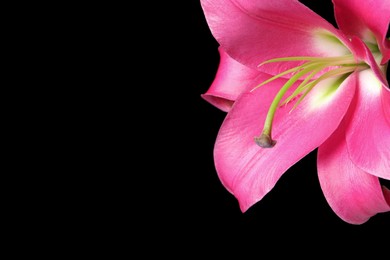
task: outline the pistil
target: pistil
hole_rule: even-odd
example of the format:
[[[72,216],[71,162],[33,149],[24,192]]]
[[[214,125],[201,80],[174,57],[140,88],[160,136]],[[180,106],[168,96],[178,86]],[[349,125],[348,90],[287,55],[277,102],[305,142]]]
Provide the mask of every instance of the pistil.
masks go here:
[[[298,100],[294,105],[292,109],[295,109],[296,107],[303,99],[319,82],[332,77],[348,75],[361,66],[367,67],[366,63],[356,63],[352,54],[340,57],[291,57],[272,59],[262,63],[259,66],[264,64],[273,62],[296,61],[306,61],[304,64],[285,71],[263,82],[255,87],[252,91],[274,80],[290,73],[294,74],[281,88],[271,104],[266,117],[261,135],[254,138],[255,143],[263,148],[271,148],[276,144],[276,140],[272,140],[272,126],[276,111],[283,97],[286,93],[299,79],[308,74],[289,97],[284,100],[282,104],[287,104],[294,98],[301,94],[300,98]],[[313,78],[328,67],[335,67],[314,79]]]

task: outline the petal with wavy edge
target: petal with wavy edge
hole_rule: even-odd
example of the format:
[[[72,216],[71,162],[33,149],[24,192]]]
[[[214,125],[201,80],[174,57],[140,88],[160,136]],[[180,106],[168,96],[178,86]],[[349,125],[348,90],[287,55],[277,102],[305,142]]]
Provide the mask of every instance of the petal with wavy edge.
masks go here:
[[[384,56],[381,63],[383,64],[389,60],[390,54],[389,41],[386,37],[390,20],[390,1],[386,0],[333,0],[336,21],[340,29],[344,32],[350,35],[355,35],[366,41],[373,43],[378,43],[381,51]]]
[[[326,81],[322,82],[311,91],[295,109],[291,111],[294,102],[281,106],[276,112],[273,127],[273,136],[277,143],[273,148],[261,148],[254,141],[254,137],[260,134],[268,109],[273,97],[284,83],[285,79],[278,79],[267,84],[252,92],[244,92],[236,101],[224,121],[218,134],[214,150],[214,157],[217,173],[223,185],[238,199],[241,211],[245,211],[269,192],[285,171],[298,161],[325,141],[338,126],[348,108],[349,104],[352,99],[356,84],[355,72],[343,82],[336,91],[331,94],[327,91],[329,86]]]
[[[378,177],[372,175],[365,172],[354,164],[350,159],[345,139],[345,131],[344,127],[340,127],[328,140],[319,147],[318,152],[318,159],[317,164],[319,181],[324,195],[328,203],[334,212],[343,220],[352,224],[361,224],[367,221],[371,217],[379,213],[390,211],[390,195],[388,190],[384,186],[382,191]]]
[[[348,148],[352,161],[360,168],[366,172],[382,178],[390,180],[390,112],[389,108],[390,98],[390,90],[382,86],[371,70],[366,70],[359,73],[358,80],[358,85],[355,98],[351,104],[351,109],[353,109],[353,113],[347,126],[346,137]]]
[[[230,57],[226,53],[221,47],[218,48],[220,59],[219,66],[215,77],[208,91],[200,96],[211,104],[225,112],[229,111],[233,103],[241,92],[250,87],[254,87],[251,83],[261,72],[249,68],[241,64]]]
[[[261,63],[272,58],[294,56],[339,56],[351,52],[344,46],[350,43],[340,31],[327,21],[299,2],[290,0],[266,1],[240,0],[200,0],[209,27],[214,37],[229,55],[241,63],[255,69]],[[302,62],[286,62],[281,64],[266,64],[258,68],[266,73],[275,75]]]

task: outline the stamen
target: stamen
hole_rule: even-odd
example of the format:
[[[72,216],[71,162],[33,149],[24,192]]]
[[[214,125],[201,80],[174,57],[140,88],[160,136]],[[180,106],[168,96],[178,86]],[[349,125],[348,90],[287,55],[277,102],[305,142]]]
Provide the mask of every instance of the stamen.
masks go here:
[[[322,67],[319,68],[314,70],[309,76],[304,79],[302,83],[298,86],[292,94],[282,102],[282,105],[284,105],[288,103],[294,98],[300,94],[309,84],[306,83],[310,80],[318,73],[322,70]]]
[[[345,66],[348,64],[355,65],[355,61],[353,55],[347,55],[340,57],[308,57],[304,56],[300,57],[288,57],[271,59],[261,63],[258,67],[268,63],[278,62],[285,61],[310,61],[301,65],[282,72],[261,83],[253,88],[250,92],[252,92],[258,88],[270,82],[287,74],[296,72],[305,68],[312,65],[318,65],[319,72],[327,67],[334,66]]]
[[[261,86],[262,86],[272,81],[285,75],[290,73],[295,72],[302,69],[305,65],[306,64],[299,66],[298,66],[288,70],[276,75],[265,81],[264,81],[252,89],[250,92],[252,92]]]
[[[251,91],[253,91],[259,87],[264,85],[289,73],[295,73],[282,87],[278,92],[270,106],[266,117],[261,135],[254,138],[254,140],[259,147],[268,148],[273,147],[276,143],[276,141],[272,139],[272,133],[271,135],[273,121],[276,111],[285,93],[303,76],[310,73],[298,86],[292,94],[281,103],[286,104],[303,92],[302,96],[298,100],[294,105],[290,112],[297,107],[310,91],[320,82],[331,77],[346,75],[345,77],[340,78],[341,82],[352,72],[359,66],[367,66],[365,63],[357,64],[352,54],[339,57],[290,57],[271,59],[259,64],[259,66],[269,63],[275,62],[294,61],[306,61],[304,64],[294,67],[276,75],[254,87]],[[325,72],[316,79],[312,80],[316,75],[329,67],[336,67],[333,69]]]
[[[333,62],[344,63],[348,63],[345,61],[349,61],[353,62],[354,58],[352,54],[349,54],[349,55],[333,57],[315,57],[305,56],[287,57],[277,58],[268,60],[261,63],[257,66],[259,67],[265,64],[276,62],[287,61],[306,61],[323,62],[328,63]]]
[[[294,105],[290,112],[295,109],[312,89],[321,81],[331,77],[348,74],[352,72],[357,68],[354,67],[340,67],[342,68],[335,69],[327,72],[322,75],[317,79],[305,85],[304,87],[306,90],[304,93],[298,100]]]

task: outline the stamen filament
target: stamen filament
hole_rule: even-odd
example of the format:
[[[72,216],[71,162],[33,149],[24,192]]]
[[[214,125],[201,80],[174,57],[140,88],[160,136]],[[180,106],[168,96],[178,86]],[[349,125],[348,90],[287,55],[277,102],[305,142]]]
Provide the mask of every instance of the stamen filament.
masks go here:
[[[298,66],[291,69],[285,71],[281,73],[276,75],[254,87],[250,92],[252,92],[261,86],[262,86],[270,82],[287,74],[297,71],[301,69],[306,65],[304,64],[305,65]]]
[[[328,78],[341,75],[345,75],[346,74],[354,71],[355,69],[356,68],[348,67],[343,67],[341,68],[335,69],[331,71],[329,71],[320,76],[319,78],[309,83],[305,86],[306,90],[294,105],[290,112],[296,108],[301,102],[306,95],[321,81]]]
[[[266,116],[263,129],[261,135],[254,138],[255,142],[261,147],[266,148],[273,147],[276,143],[271,134],[274,117],[281,100],[288,90],[303,76],[309,73],[297,87],[290,96],[283,101],[282,104],[287,104],[294,98],[303,93],[295,103],[290,112],[296,108],[313,88],[320,82],[331,77],[334,77],[344,75],[336,80],[337,83],[332,84],[329,89],[331,91],[336,89],[348,75],[361,66],[365,67],[368,65],[364,63],[357,63],[352,54],[339,57],[288,57],[271,59],[261,63],[259,66],[269,63],[275,62],[296,61],[302,61],[305,63],[282,72],[266,80],[254,87],[251,91],[253,91],[259,87],[286,75],[292,72],[292,75],[277,93],[269,108],[268,112]],[[313,79],[321,71],[325,72],[317,78]],[[328,71],[323,71],[328,68]]]
[[[315,57],[305,56],[287,57],[277,58],[268,60],[263,62],[258,65],[258,67],[268,63],[286,61],[318,61],[325,62],[336,61],[340,61],[341,63],[345,63],[345,61],[350,60],[353,62],[354,60],[354,58],[352,54],[349,54],[349,55],[333,57]]]
[[[320,68],[315,69],[309,76],[305,78],[302,82],[289,97],[285,99],[286,100],[282,102],[282,105],[289,103],[290,101],[302,92],[304,88],[308,85],[307,82],[313,78],[317,73],[323,69],[323,67],[318,67]]]
[[[279,58],[268,60],[258,65],[259,66],[267,63],[283,61],[291,61],[308,60],[310,61],[301,65],[285,71],[274,76],[254,87],[250,92],[252,92],[258,88],[270,82],[287,74],[295,72],[308,67],[308,66],[317,64],[320,68],[321,64],[326,66],[321,67],[321,70],[331,66],[356,66],[355,60],[352,55],[347,55],[342,57],[321,57],[323,58],[315,57],[293,57]]]

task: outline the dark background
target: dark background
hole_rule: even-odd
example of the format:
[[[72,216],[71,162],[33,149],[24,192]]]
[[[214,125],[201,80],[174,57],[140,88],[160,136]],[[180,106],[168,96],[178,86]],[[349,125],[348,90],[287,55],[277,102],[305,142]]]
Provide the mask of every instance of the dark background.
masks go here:
[[[216,243],[226,239],[233,243],[250,243],[261,244],[266,240],[272,243],[278,243],[327,241],[327,247],[344,246],[352,240],[363,243],[377,241],[379,249],[382,240],[378,237],[390,232],[390,213],[378,214],[362,225],[352,225],[344,222],[331,210],[324,197],[317,178],[316,163],[316,150],[309,154],[286,172],[271,191],[261,200],[244,213],[240,211],[237,201],[220,183],[215,170],[213,160],[213,147],[216,136],[225,114],[202,99],[200,95],[207,91],[215,75],[219,60],[217,49],[218,45],[208,29],[199,1],[195,0],[187,0],[176,3],[164,18],[164,25],[158,40],[163,42],[166,47],[155,51],[164,57],[156,62],[156,69],[163,72],[156,89],[162,94],[158,109],[152,112],[154,119],[161,118],[163,122],[156,122],[151,139],[151,148],[157,161],[152,161],[148,167],[155,163],[162,171],[154,171],[154,193],[149,201],[143,205],[143,210],[147,210],[147,223],[152,232],[145,236],[145,241],[163,241],[169,233],[181,247],[195,248],[207,242]],[[332,1],[301,1],[334,24]]]
[[[15,129],[16,137],[10,139],[12,149],[6,151],[16,174],[8,174],[4,170],[4,177],[16,178],[14,184],[3,180],[4,196],[3,214],[9,218],[4,221],[4,249],[13,254],[76,256],[107,255],[109,259],[131,255],[131,259],[179,255],[179,259],[191,259],[195,253],[209,259],[209,253],[248,252],[258,258],[272,254],[290,255],[292,249],[285,246],[293,245],[294,251],[310,253],[314,243],[322,251],[314,251],[314,258],[327,252],[333,255],[338,248],[345,248],[344,252],[349,253],[369,249],[371,253],[387,251],[390,213],[376,215],[366,223],[358,226],[345,223],[334,214],[325,200],[317,179],[315,151],[290,168],[268,194],[245,213],[240,211],[237,201],[221,184],[214,169],[213,154],[214,141],[225,114],[202,99],[200,95],[207,91],[215,75],[219,60],[217,43],[211,35],[198,0],[176,0],[170,1],[144,1],[145,5],[122,3],[89,2],[79,5],[65,5],[50,9],[39,6],[37,13],[25,5],[15,8],[31,15],[20,22],[27,33],[19,28],[11,31],[23,38],[10,55],[21,52],[14,62],[29,68],[24,72],[16,71],[15,79],[25,79],[27,83],[13,89],[17,92],[10,108],[21,112],[11,120],[11,132]],[[331,1],[303,1],[314,10],[334,23]]]

